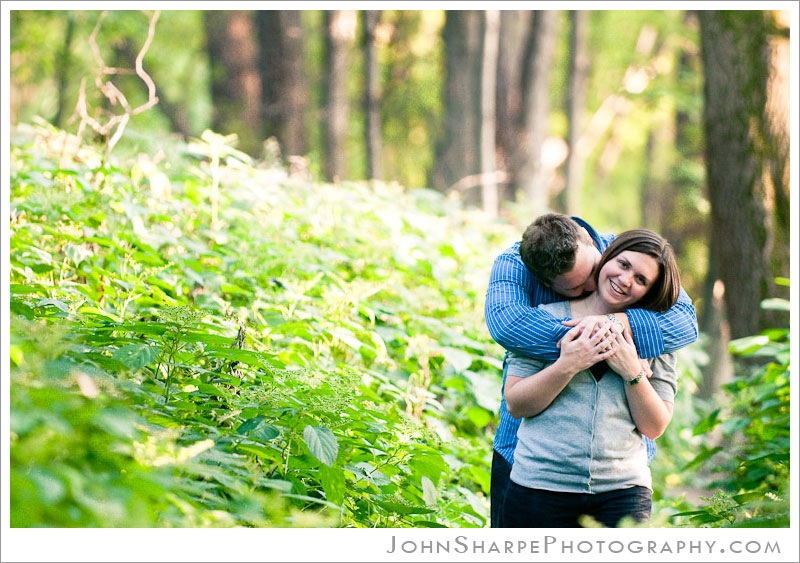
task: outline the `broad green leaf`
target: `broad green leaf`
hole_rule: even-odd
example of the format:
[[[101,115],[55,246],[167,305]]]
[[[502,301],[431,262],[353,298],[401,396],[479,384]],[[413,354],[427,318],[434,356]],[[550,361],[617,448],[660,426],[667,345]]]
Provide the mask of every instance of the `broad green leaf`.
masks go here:
[[[37,303],[37,307],[43,307],[52,306],[66,313],[69,313],[69,308],[67,304],[60,300],[56,299],[48,298],[40,299]]]
[[[153,363],[158,357],[160,353],[160,349],[157,345],[145,344],[129,344],[119,348],[112,353],[112,357],[132,369],[140,369]]]
[[[343,468],[356,476],[357,480],[364,479],[377,486],[380,487],[391,484],[391,480],[378,469],[368,462],[359,462],[354,465],[347,465]]]
[[[451,364],[457,373],[463,372],[469,368],[472,362],[473,355],[460,349],[448,347],[442,347],[441,350],[447,362]]]
[[[9,289],[11,295],[20,294],[27,294],[41,292],[43,288],[43,286],[36,284],[10,284]]]
[[[696,425],[693,431],[693,435],[698,435],[703,434],[708,432],[714,428],[720,423],[719,416],[721,409],[717,408],[707,415],[705,419],[704,419]]]
[[[29,474],[31,479],[35,483],[42,498],[47,504],[54,505],[63,499],[67,493],[67,486],[60,477],[47,469],[42,467],[31,470]]]
[[[777,298],[769,298],[771,299],[766,299],[761,302],[761,308],[769,310],[776,310],[790,312],[790,304],[789,300]]]
[[[412,458],[408,461],[408,466],[414,475],[421,475],[424,479],[428,479],[435,485],[438,483],[443,473],[447,471],[447,464],[441,455],[437,452],[415,453]]]
[[[262,423],[265,419],[264,415],[259,415],[244,422],[238,427],[237,432],[242,435],[247,435],[261,442],[267,442],[279,436],[280,432],[277,428],[271,425]]]
[[[416,528],[448,528],[449,526],[438,522],[427,520],[414,520],[412,525]]]
[[[423,496],[426,506],[437,506],[437,491],[436,487],[430,479],[426,476],[422,476],[421,482],[422,486]]]
[[[765,335],[756,335],[754,336],[744,337],[730,341],[729,347],[732,354],[747,354],[757,350],[761,347],[769,344],[769,338]]]
[[[257,416],[245,421],[236,429],[239,434],[246,434],[251,431],[258,427],[264,419],[264,416]]]
[[[343,469],[326,465],[320,466],[320,480],[326,495],[327,500],[336,505],[340,506],[344,501],[346,486]]]
[[[23,317],[29,320],[34,319],[36,315],[35,310],[19,299],[12,298],[10,304],[9,312],[12,316],[16,316]]]
[[[312,454],[325,465],[332,466],[338,456],[339,448],[338,442],[332,431],[326,427],[309,425],[304,428],[303,436],[306,444]]]
[[[221,286],[220,290],[224,293],[235,295],[245,295],[250,293],[250,291],[246,289],[240,287],[234,284],[229,283],[225,283]]]
[[[330,332],[334,337],[351,348],[357,351],[364,345],[356,336],[352,331],[342,327],[336,327]]]
[[[263,460],[268,460],[274,462],[275,465],[280,465],[282,461],[282,457],[281,452],[275,449],[252,443],[242,443],[237,446],[237,451],[251,454]]]
[[[427,507],[403,504],[396,502],[383,500],[379,500],[375,503],[390,512],[398,514],[430,514],[436,512],[436,509],[427,508]]]
[[[699,454],[691,461],[683,467],[683,471],[687,471],[702,464],[704,462],[712,457],[717,453],[723,450],[722,446],[709,449],[705,449]]]
[[[467,409],[466,414],[470,421],[478,428],[485,428],[493,419],[492,415],[486,410],[482,408],[473,406]]]
[[[21,347],[17,345],[13,344],[9,346],[9,358],[13,365],[20,366],[24,363],[24,353]]]
[[[251,432],[250,436],[257,439],[262,442],[267,442],[276,438],[281,435],[280,430],[274,426],[265,424],[261,424],[258,428]]]
[[[230,398],[231,396],[229,392],[223,388],[213,384],[199,383],[197,386],[199,392],[203,394],[208,396],[215,397]]]
[[[119,316],[115,314],[98,308],[99,307],[88,305],[80,306],[79,313],[87,315],[97,316],[109,319],[113,321],[118,322],[122,320]]]
[[[260,485],[268,488],[277,490],[283,493],[290,493],[292,486],[291,482],[279,479],[262,479],[258,481],[259,486]]]
[[[67,257],[74,263],[76,267],[80,265],[84,261],[93,256],[95,254],[84,244],[74,244],[70,243],[65,246],[64,251]]]

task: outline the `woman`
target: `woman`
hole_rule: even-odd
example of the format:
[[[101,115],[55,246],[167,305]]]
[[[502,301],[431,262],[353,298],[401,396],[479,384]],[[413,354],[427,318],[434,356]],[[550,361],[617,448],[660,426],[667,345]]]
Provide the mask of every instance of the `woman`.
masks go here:
[[[639,522],[649,519],[652,501],[652,482],[642,435],[654,439],[661,435],[671,420],[676,386],[674,355],[667,354],[650,361],[651,378],[643,366],[630,335],[617,320],[616,330],[581,331],[577,326],[560,341],[560,357],[552,364],[510,353],[505,395],[510,414],[522,420],[501,522],[503,527],[579,527],[582,515],[589,515],[606,527],[616,527],[626,515]],[[596,291],[588,296],[542,306],[557,317],[583,317],[603,314],[615,321],[614,313],[635,306],[660,312],[668,309],[676,302],[680,289],[680,276],[670,243],[650,230],[636,229],[620,234],[604,252],[595,271]]]

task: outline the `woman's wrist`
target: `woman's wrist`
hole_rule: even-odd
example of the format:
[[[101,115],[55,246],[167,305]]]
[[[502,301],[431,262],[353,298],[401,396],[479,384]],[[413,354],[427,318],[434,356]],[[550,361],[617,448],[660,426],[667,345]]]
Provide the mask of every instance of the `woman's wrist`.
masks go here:
[[[638,373],[631,377],[623,377],[624,382],[628,385],[632,386],[638,384],[642,379],[646,379],[646,374],[644,370],[640,369]]]

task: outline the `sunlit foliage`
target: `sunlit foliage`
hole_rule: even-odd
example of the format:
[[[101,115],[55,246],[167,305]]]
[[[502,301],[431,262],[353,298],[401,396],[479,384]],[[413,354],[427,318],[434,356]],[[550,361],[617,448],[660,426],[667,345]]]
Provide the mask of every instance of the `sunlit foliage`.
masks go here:
[[[502,350],[487,336],[482,317],[483,295],[493,257],[519,237],[515,228],[489,221],[439,193],[380,184],[319,185],[238,153],[234,140],[208,131],[189,143],[152,139],[158,150],[115,160],[63,131],[40,122],[13,129],[10,168],[10,456],[11,526],[21,527],[486,527],[492,442],[499,400]],[[739,353],[761,358],[751,373],[728,386],[721,406],[695,404],[692,395],[706,359],[700,346],[680,351],[680,389],[674,422],[662,438],[653,468],[657,511],[654,526],[785,526],[788,437],[788,330],[776,330],[736,344]],[[713,491],[699,507],[670,491],[697,486]],[[717,448],[720,432],[734,447]]]

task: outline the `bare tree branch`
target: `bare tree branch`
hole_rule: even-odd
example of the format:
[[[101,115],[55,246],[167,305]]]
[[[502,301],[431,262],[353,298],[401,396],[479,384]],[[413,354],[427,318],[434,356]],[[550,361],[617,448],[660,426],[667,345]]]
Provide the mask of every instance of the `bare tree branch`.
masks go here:
[[[143,68],[143,58],[150,47],[155,33],[155,26],[161,12],[157,10],[151,15],[147,37],[135,60],[135,69],[116,68],[107,66],[101,55],[97,42],[97,35],[107,12],[102,12],[92,32],[89,37],[89,41],[98,69],[95,79],[96,86],[110,102],[112,106],[118,105],[123,109],[123,113],[115,114],[104,124],[90,116],[85,88],[86,80],[82,80],[76,110],[81,120],[78,133],[80,138],[87,125],[104,137],[108,137],[113,130],[113,135],[107,140],[107,153],[111,151],[121,137],[127,124],[132,116],[151,108],[158,103],[155,84],[150,76]],[[125,96],[112,81],[103,79],[109,75],[135,74],[148,86],[148,100],[143,104],[135,108],[131,108]]]

